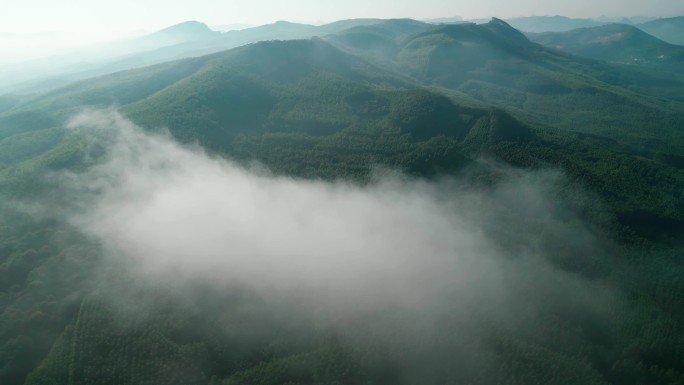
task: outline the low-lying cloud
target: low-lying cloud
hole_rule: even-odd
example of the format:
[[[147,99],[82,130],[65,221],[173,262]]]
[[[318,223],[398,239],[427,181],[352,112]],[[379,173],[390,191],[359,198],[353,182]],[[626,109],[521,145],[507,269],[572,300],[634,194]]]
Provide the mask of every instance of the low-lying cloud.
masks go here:
[[[506,319],[507,328],[554,307],[567,306],[572,311],[600,312],[610,294],[600,281],[581,278],[582,263],[602,259],[603,244],[574,212],[558,200],[557,192],[571,186],[560,173],[549,171],[526,172],[501,166],[490,168],[488,181],[476,183],[472,174],[435,181],[418,180],[387,171],[378,172],[374,181],[364,186],[345,181],[303,180],[272,174],[260,167],[248,167],[204,152],[200,147],[178,144],[168,135],[147,133],[114,111],[88,111],[73,118],[69,126],[93,139],[93,146],[106,148],[102,162],[68,178],[65,189],[79,204],[72,207],[71,222],[105,247],[107,258],[125,266],[128,273],[182,292],[185,287],[204,285],[220,289],[245,287],[264,297],[294,293],[328,312],[399,307],[428,313],[436,309],[482,315],[486,319]],[[581,268],[567,269],[577,260]]]

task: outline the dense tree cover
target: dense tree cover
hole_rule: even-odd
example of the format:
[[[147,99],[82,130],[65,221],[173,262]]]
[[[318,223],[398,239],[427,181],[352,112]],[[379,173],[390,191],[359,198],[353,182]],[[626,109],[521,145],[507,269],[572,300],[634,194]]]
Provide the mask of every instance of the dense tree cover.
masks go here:
[[[679,16],[677,17],[656,19],[652,21],[644,23],[638,25],[639,28],[648,33],[672,44],[682,45],[684,42],[684,17]]]
[[[441,26],[426,31],[407,21],[372,26],[360,25],[328,39],[342,49],[320,40],[260,43],[221,53],[85,80],[26,101],[4,101],[0,118],[0,284],[0,384],[284,384],[383,383],[580,384],[684,384],[684,290],[681,235],[684,230],[684,143],[678,78],[660,89],[652,75],[554,53],[534,44],[497,19],[488,25]],[[467,329],[477,325],[477,335],[458,333],[466,327],[447,313],[422,335],[407,335],[422,315],[382,310],[362,322],[358,335],[347,336],[300,318],[285,304],[279,313],[252,292],[202,292],[197,303],[179,304],[165,297],[164,291],[115,272],[104,276],[93,270],[102,251],[58,217],[40,214],[60,208],[50,177],[57,170],[79,171],[97,162],[101,152],[82,133],[64,128],[67,118],[84,106],[107,107],[113,104],[134,121],[151,130],[167,129],[178,141],[197,142],[213,154],[248,163],[257,159],[276,174],[366,183],[377,166],[391,167],[418,178],[437,178],[459,171],[485,157],[526,169],[559,168],[590,193],[581,203],[570,188],[561,196],[615,246],[605,255],[540,228],[541,245],[553,250],[550,262],[560,270],[618,287],[627,294],[599,316],[570,301],[551,297],[538,303],[541,315],[528,331],[473,313]],[[519,224],[496,236],[503,243],[524,236],[523,228],[535,225],[535,218],[520,218],[513,208],[500,220]],[[492,183],[497,170],[485,167],[472,175],[473,183]],[[155,306],[120,309],[116,305],[142,301]],[[120,298],[112,304],[101,300],[107,287]],[[50,208],[30,206],[37,196]],[[206,309],[224,309],[207,316]],[[104,277],[113,281],[93,286]],[[652,97],[664,89],[664,98]]]
[[[592,28],[583,28],[565,32],[529,34],[531,40],[552,48],[589,58],[638,66],[656,66],[664,68],[680,69],[682,60],[684,56],[684,47],[666,43],[642,31],[635,27],[623,24],[611,24]]]

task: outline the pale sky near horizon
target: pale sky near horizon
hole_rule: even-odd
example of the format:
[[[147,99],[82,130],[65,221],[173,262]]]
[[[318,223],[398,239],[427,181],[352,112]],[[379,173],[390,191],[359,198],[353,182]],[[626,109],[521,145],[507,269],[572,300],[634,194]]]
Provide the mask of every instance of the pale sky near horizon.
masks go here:
[[[295,1],[261,0],[117,0],[113,1],[87,0],[1,0],[0,5],[0,33],[12,33],[21,34],[41,32],[92,33],[97,35],[118,34],[124,32],[160,29],[185,20],[198,20],[210,25],[241,23],[246,24],[264,24],[279,20],[315,23],[362,17],[386,18],[407,17],[419,19],[460,16],[466,18],[482,18],[494,16],[504,18],[537,15],[561,15],[571,17],[626,16],[649,16],[666,17],[684,15],[684,2],[680,0],[564,0],[560,1],[520,0],[354,0],[299,0]]]

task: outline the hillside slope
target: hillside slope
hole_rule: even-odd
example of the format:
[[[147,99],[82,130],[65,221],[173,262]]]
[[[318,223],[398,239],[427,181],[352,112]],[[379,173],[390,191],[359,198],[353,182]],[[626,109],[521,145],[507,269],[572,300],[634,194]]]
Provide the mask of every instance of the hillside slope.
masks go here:
[[[560,53],[529,41],[524,35],[501,20],[496,19],[486,24],[464,24],[439,26],[413,35],[401,42],[397,48],[392,42],[385,45],[384,65],[398,72],[408,74],[422,84],[449,89],[489,104],[504,108],[523,119],[531,119],[541,124],[623,140],[647,151],[662,151],[673,143],[682,143],[682,134],[678,127],[684,116],[681,102],[683,81],[678,73],[652,71],[605,64]],[[362,47],[354,53],[365,55],[379,63],[383,60],[375,47],[369,55]],[[681,146],[672,146],[666,152],[681,157]],[[678,101],[673,103],[662,100],[664,96]]]
[[[681,66],[684,61],[684,47],[667,43],[646,33],[635,27],[621,24],[613,24],[599,27],[574,30],[562,33],[547,33],[530,35],[531,40],[546,46],[576,55],[594,59],[619,63],[641,65]]]
[[[637,27],[650,34],[658,38],[671,44],[684,45],[684,16],[677,17],[657,19],[649,22],[637,25]]]
[[[684,222],[681,108],[676,102],[640,94],[603,80],[604,70],[624,75],[620,68],[544,49],[499,20],[483,25],[441,26],[422,31],[420,24],[404,21],[352,26],[336,36],[320,39],[261,42],[226,51],[80,81],[27,100],[8,100],[0,117],[0,227],[0,382],[10,384],[143,384],[156,383],[209,384],[418,383],[428,377],[436,383],[660,384],[682,381],[684,370],[680,347],[684,339],[680,250]],[[310,183],[322,191],[372,185],[378,167],[401,171],[425,191],[428,181],[447,183],[460,172],[453,194],[473,186],[487,193],[461,205],[472,205],[489,220],[458,244],[485,236],[494,241],[485,248],[502,252],[492,266],[519,266],[492,277],[496,283],[512,281],[516,290],[498,300],[480,300],[461,308],[448,302],[426,312],[389,306],[378,308],[341,328],[301,318],[290,302],[269,301],[253,291],[197,285],[177,301],[176,281],[161,285],[130,276],[101,261],[107,248],[55,217],[37,215],[30,202],[46,201],[58,213],[70,195],[58,196],[55,175],[81,175],[101,163],[107,149],[86,132],[65,128],[70,117],[86,108],[114,107],[149,132],[167,131],[191,151],[212,160],[229,158],[244,166],[257,161],[299,197],[298,184]],[[509,173],[526,175],[552,168],[569,179],[541,179],[543,187],[557,192],[558,202],[544,202],[530,188],[534,180],[524,178],[519,189],[499,184]],[[417,215],[419,227],[439,250],[438,237],[453,224],[445,220],[435,231]],[[397,195],[394,186],[375,194],[389,210],[417,209],[408,205],[391,206]],[[544,261],[541,270],[517,263],[531,253]],[[294,228],[307,225],[306,208],[295,212]],[[486,194],[513,194],[511,199],[491,205]],[[205,253],[203,244],[182,256],[191,262]],[[396,222],[373,228],[370,239],[395,228]],[[323,307],[325,316],[337,321],[337,310]],[[448,299],[460,304],[465,293],[456,291]],[[210,185],[210,196],[225,198],[223,191]],[[222,239],[227,235],[209,225],[206,231]],[[208,217],[222,217],[222,207],[212,207]],[[441,282],[417,277],[418,287]],[[136,305],[118,311],[111,305],[123,303]],[[558,216],[559,227],[546,225],[549,218]],[[333,231],[345,244],[346,229]],[[260,247],[270,240],[252,235]],[[382,264],[379,271],[393,275],[394,270]],[[489,290],[471,291],[485,299]],[[625,296],[617,300],[606,286]],[[473,287],[480,288],[479,276],[473,277]],[[182,163],[188,158],[180,157],[166,163]],[[133,228],[134,236],[150,227]],[[509,302],[512,294],[525,300]],[[354,330],[352,338],[339,330]]]
[[[136,39],[112,43],[92,49],[28,63],[15,70],[7,71],[0,84],[0,94],[11,93],[27,94],[46,91],[79,80],[125,70],[152,65],[174,60],[205,55],[261,41],[301,39],[334,34],[346,29],[362,26],[381,25],[394,22],[392,20],[370,19],[353,19],[339,21],[319,26],[281,21],[270,24],[235,31],[221,32],[212,31],[204,24],[194,21],[184,22]],[[429,24],[414,21],[404,22],[397,20],[412,30],[419,28],[427,28]]]

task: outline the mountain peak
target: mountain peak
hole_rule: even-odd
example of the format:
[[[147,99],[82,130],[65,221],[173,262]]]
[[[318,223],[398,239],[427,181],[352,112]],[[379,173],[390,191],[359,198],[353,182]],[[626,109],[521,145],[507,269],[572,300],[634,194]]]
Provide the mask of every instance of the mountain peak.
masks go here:
[[[576,55],[598,60],[627,64],[656,65],[670,65],[680,63],[684,55],[684,47],[669,44],[633,26],[615,23],[589,28],[581,28],[565,32],[551,32],[539,34],[531,34],[530,38],[539,44]]]
[[[495,17],[492,17],[489,23],[499,24],[501,25],[510,27],[510,25],[503,20]]]
[[[515,46],[519,48],[525,47],[530,48],[531,43],[525,35],[503,20],[493,17],[489,22],[481,25],[481,27],[489,32],[506,45],[511,46]]]
[[[483,26],[490,30],[497,33],[518,36],[526,39],[524,35],[519,31],[503,20],[495,17],[491,17],[493,18],[487,23],[483,24]]]
[[[644,31],[654,36],[671,44],[684,45],[684,16],[679,16],[677,17],[657,19],[643,24],[639,24],[638,27]]]
[[[182,40],[194,40],[213,36],[218,33],[209,28],[207,25],[201,22],[192,20],[194,21],[186,21],[163,29],[153,34],[153,36],[172,38]]]
[[[173,25],[128,42],[124,52],[143,52],[149,50],[155,50],[164,47],[191,42],[212,40],[222,34],[212,30],[205,24],[201,22],[192,20],[194,21],[187,21]]]
[[[199,21],[191,20],[192,21],[187,21],[176,24],[158,31],[158,33],[172,33],[176,32],[191,33],[196,33],[213,32],[207,25]]]

